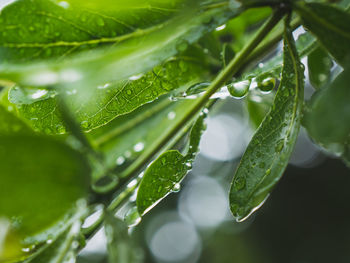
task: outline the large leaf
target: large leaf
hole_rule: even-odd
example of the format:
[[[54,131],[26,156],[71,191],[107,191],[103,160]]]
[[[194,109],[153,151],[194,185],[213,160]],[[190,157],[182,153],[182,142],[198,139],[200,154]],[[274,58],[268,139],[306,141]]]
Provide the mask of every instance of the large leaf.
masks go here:
[[[347,68],[338,76],[330,86],[315,93],[309,102],[304,115],[303,124],[307,129],[309,135],[318,143],[332,152],[339,154],[345,151],[345,144],[348,142],[350,134],[350,102],[349,104],[350,92],[349,86],[350,80],[350,68]]]
[[[121,80],[133,75],[148,71],[164,60],[186,49],[189,43],[193,43],[206,32],[210,31],[237,13],[238,9],[231,10],[229,3],[212,0],[205,3],[201,1],[185,0],[170,1],[148,0],[119,1],[118,4],[109,0],[95,2],[75,0],[60,2],[41,0],[21,0],[10,5],[3,9],[0,16],[1,20],[2,36],[0,40],[0,78],[10,79],[18,83],[29,86],[50,85],[58,83],[75,83],[77,87],[95,86],[114,80]],[[80,52],[76,55],[71,53],[107,44],[112,45],[92,52]],[[38,56],[42,58],[54,58],[50,61],[36,60]],[[20,27],[19,34],[15,29]],[[19,63],[23,59],[27,63]]]
[[[165,63],[156,67],[150,72],[134,80],[130,79],[107,84],[100,86],[87,96],[82,91],[72,90],[66,98],[67,103],[75,115],[83,130],[88,131],[99,127],[119,116],[130,112],[144,104],[153,101],[162,95],[170,92],[176,89],[186,88],[199,81],[200,78],[204,78],[207,71],[205,63],[201,62],[201,53],[195,49],[191,49],[192,54],[185,53],[181,56],[171,59]],[[34,95],[29,91],[32,89],[25,89],[24,92],[29,93],[29,96],[24,96],[19,87],[15,87],[10,90],[9,97],[10,101],[17,104],[19,114],[29,120],[35,129],[47,133],[63,133],[67,132],[58,107],[57,106],[57,99],[54,97],[39,101],[30,99]],[[45,96],[51,90],[36,89],[34,94],[40,94],[41,91],[46,91]],[[199,56],[195,56],[198,52]]]
[[[141,182],[138,190],[136,202],[138,211],[140,215],[144,215],[146,213],[170,193],[173,191],[179,191],[180,183],[188,172],[192,167],[192,163],[199,148],[200,137],[205,127],[204,121],[205,115],[204,114],[198,118],[191,131],[190,136],[189,148],[187,154],[183,156],[178,150],[171,150],[162,154],[147,168]]]
[[[76,202],[82,198],[86,198],[89,182],[89,166],[83,157],[78,153],[60,142],[49,138],[30,135],[1,135],[0,140],[1,178],[0,191],[0,216],[10,220],[11,228],[15,236],[19,237],[23,246],[28,247],[39,242],[43,242],[49,237],[54,238],[65,225],[69,219],[69,214],[76,206]],[[4,260],[1,255],[0,259]]]
[[[238,221],[244,220],[260,206],[268,196],[270,192],[282,175],[287,164],[296,140],[300,125],[300,117],[303,101],[303,73],[293,39],[290,30],[286,29],[284,36],[284,66],[282,72],[282,79],[274,101],[273,107],[256,132],[248,146],[245,152],[234,176],[230,192],[230,207],[233,214]]]
[[[107,239],[108,257],[110,263],[115,263],[119,262],[128,263],[140,263],[144,261],[142,257],[143,253],[136,245],[133,239],[129,236],[128,232],[128,228],[126,224],[121,220],[115,217],[111,214],[107,213],[105,219],[105,231]]]
[[[315,34],[320,41],[324,46],[342,66],[346,65],[350,59],[350,14],[339,8],[330,5],[318,3],[306,3],[299,0],[296,5],[297,10],[301,16],[304,24],[313,34]]]

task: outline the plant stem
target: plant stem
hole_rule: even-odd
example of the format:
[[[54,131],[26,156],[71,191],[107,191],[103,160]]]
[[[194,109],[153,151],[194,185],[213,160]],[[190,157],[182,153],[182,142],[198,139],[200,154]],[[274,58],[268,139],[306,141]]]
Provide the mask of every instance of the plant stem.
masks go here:
[[[159,140],[145,151],[143,155],[139,158],[121,174],[121,177],[127,177],[137,172],[159,151],[190,121],[198,114],[207,103],[211,96],[219,89],[235,74],[236,74],[245,62],[247,58],[250,54],[283,17],[285,13],[283,10],[277,10],[273,15],[257,33],[255,36],[245,47],[214,80],[208,88],[204,95],[196,100],[194,102],[185,115],[175,123],[169,131],[161,136]]]

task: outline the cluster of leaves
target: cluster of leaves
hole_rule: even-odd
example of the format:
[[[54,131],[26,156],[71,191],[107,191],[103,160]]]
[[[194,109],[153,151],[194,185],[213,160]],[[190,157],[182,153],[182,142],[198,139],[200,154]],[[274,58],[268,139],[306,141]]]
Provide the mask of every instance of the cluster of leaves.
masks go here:
[[[0,196],[0,262],[74,262],[76,255],[98,228],[105,225],[110,262],[138,262],[142,260],[133,248],[133,242],[127,234],[127,225],[114,215],[136,190],[137,194],[135,206],[125,217],[129,225],[135,225],[144,214],[170,193],[179,190],[180,183],[188,172],[199,149],[200,138],[205,128],[205,118],[217,102],[216,95],[224,91],[236,98],[245,98],[252,122],[257,129],[233,178],[230,194],[230,208],[237,221],[242,221],[262,205],[283,174],[296,141],[301,124],[305,126],[311,138],[327,151],[340,157],[350,166],[350,90],[347,86],[350,80],[350,18],[348,0],[330,4],[326,1],[250,0],[117,0],[84,1],[80,0],[18,0],[9,3],[0,10],[0,147],[1,173]],[[304,103],[304,67],[299,60],[308,55],[308,70],[310,82],[316,91],[311,100]],[[82,225],[85,219],[95,211],[96,207],[103,207],[101,215],[89,226]],[[308,30],[295,41],[291,32],[301,24]],[[283,39],[283,52],[270,52]],[[261,65],[260,58],[269,52],[271,56]],[[180,147],[184,139],[189,141],[187,147]],[[342,72],[337,76],[332,73],[334,68]]]

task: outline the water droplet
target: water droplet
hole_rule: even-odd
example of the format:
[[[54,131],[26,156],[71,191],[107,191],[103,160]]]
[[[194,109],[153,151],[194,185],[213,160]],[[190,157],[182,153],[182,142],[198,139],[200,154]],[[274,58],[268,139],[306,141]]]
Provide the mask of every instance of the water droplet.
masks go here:
[[[245,187],[246,183],[246,180],[244,176],[241,176],[237,177],[234,181],[234,187],[237,191],[241,190]]]
[[[180,183],[176,183],[173,187],[172,192],[176,192],[175,193],[180,191],[181,189],[181,184]]]
[[[58,3],[58,5],[65,9],[67,9],[71,6],[70,5],[69,3],[65,1],[62,1]]]
[[[47,94],[48,92],[47,90],[43,89],[38,89],[38,90],[31,95],[31,96],[33,99],[37,99],[41,98]]]
[[[175,119],[176,115],[177,114],[173,111],[172,111],[170,112],[169,112],[167,116],[169,120],[171,120]]]
[[[134,81],[139,79],[143,77],[143,74],[138,74],[140,75],[136,75],[129,77],[129,81],[130,80]]]
[[[271,92],[274,88],[276,84],[276,79],[274,78],[269,77],[265,79],[264,80],[257,84],[258,89],[263,92],[266,93],[267,93]]]
[[[54,241],[52,239],[48,239],[46,242],[48,244],[50,244]]]
[[[210,83],[206,82],[202,82],[204,83],[198,83],[191,86],[186,90],[186,96],[191,95],[195,95],[200,94],[200,93],[205,91],[210,85]]]
[[[137,207],[133,207],[126,213],[125,217],[125,221],[129,227],[133,227],[137,225],[141,222],[141,217],[139,213],[138,212]]]
[[[220,31],[226,28],[226,24],[222,25],[218,27],[214,30],[219,31]]]
[[[130,151],[126,151],[124,154],[124,155],[126,158],[130,158],[132,154]]]
[[[259,68],[263,68],[264,66],[264,64],[263,63],[259,63],[258,66]]]
[[[133,148],[135,152],[141,152],[144,148],[144,143],[140,142],[136,144]]]
[[[119,156],[116,160],[116,164],[118,165],[122,165],[125,161],[125,158],[123,156]]]
[[[251,82],[248,80],[244,80],[244,81],[233,83],[228,85],[227,88],[229,92],[233,97],[238,98],[243,98],[248,94],[250,85]]]
[[[191,168],[192,168],[192,164],[190,162],[186,162],[188,163],[185,163],[186,167]]]

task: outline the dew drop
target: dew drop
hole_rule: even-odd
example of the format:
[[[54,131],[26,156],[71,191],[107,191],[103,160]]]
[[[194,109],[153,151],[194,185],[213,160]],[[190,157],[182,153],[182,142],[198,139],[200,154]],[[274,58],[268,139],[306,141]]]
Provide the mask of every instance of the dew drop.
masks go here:
[[[222,25],[218,27],[214,30],[219,31],[220,31],[226,28],[226,24]]]
[[[173,111],[172,111],[170,112],[169,112],[167,116],[169,120],[171,120],[175,119],[176,115],[177,114]]]
[[[116,164],[118,165],[122,165],[125,161],[125,158],[123,156],[119,156],[116,160]]]
[[[243,98],[248,94],[250,85],[251,82],[248,80],[244,80],[244,81],[233,83],[228,85],[227,88],[230,94],[235,98]]]
[[[133,148],[135,152],[141,152],[144,148],[144,143],[140,142],[136,144]]]
[[[181,184],[180,183],[176,183],[173,187],[172,192],[176,193],[180,191],[181,189]]]
[[[125,218],[126,219],[124,219],[126,223],[129,227],[133,227],[137,225],[141,222],[141,218],[140,214],[139,214],[136,206],[132,208],[126,213]]]
[[[269,77],[265,79],[264,80],[257,84],[258,89],[263,92],[266,93],[267,93],[271,92],[274,88],[276,84],[276,79],[274,78]]]

